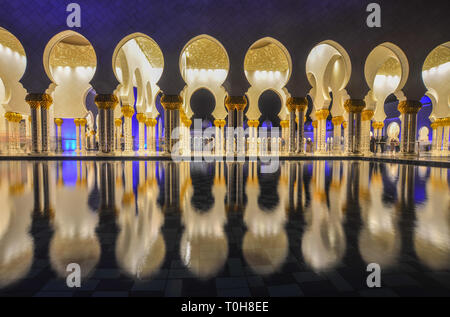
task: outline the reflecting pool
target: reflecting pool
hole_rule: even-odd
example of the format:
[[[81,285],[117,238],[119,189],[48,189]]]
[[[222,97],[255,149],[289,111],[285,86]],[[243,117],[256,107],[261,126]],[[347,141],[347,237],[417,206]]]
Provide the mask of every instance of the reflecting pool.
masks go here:
[[[362,161],[283,161],[276,173],[261,173],[261,166],[255,162],[176,163],[165,161],[0,161],[0,296],[335,296],[385,296],[450,295],[450,206],[449,169]],[[381,288],[369,288],[366,280],[373,271],[366,268],[371,263],[379,264]],[[81,287],[67,287],[67,277],[73,273],[71,262],[80,267]]]

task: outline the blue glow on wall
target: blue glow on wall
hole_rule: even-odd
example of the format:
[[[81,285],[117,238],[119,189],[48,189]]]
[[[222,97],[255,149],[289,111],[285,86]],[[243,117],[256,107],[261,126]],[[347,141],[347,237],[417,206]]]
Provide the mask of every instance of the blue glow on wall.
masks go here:
[[[73,119],[63,119],[63,123],[61,127],[62,134],[63,138],[62,141],[62,145],[63,151],[74,151],[76,148],[76,128]]]

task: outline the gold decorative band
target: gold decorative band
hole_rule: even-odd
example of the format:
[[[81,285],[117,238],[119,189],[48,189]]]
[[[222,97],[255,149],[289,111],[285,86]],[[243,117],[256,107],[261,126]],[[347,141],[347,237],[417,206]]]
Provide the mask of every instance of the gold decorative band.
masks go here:
[[[362,111],[365,107],[365,101],[361,99],[347,99],[344,104],[344,107],[347,112],[351,112],[358,113],[362,112]]]
[[[165,110],[179,110],[183,102],[183,98],[181,96],[177,95],[163,95],[160,100],[161,104]]]
[[[403,114],[407,113],[408,114],[415,114],[419,111],[422,106],[421,102],[416,100],[405,100],[398,103],[398,110]]]
[[[312,122],[312,124],[313,128],[317,128],[318,126],[318,121],[316,120]]]
[[[120,127],[122,123],[122,120],[120,118],[116,118],[114,121],[116,127]]]

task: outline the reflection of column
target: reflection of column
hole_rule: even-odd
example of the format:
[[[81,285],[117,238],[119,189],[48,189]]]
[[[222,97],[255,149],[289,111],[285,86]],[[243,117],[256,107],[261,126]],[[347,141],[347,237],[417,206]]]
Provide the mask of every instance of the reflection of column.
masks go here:
[[[361,150],[360,148],[361,142],[361,113],[365,106],[364,100],[360,99],[347,99],[345,102],[344,107],[347,112],[349,116],[348,125],[349,130],[348,133],[348,148],[349,152],[355,154],[359,154]]]
[[[183,102],[183,98],[178,95],[163,95],[160,100],[163,107],[165,115],[164,119],[165,135],[165,153],[170,154],[172,150],[174,144],[174,140],[172,137],[172,133],[174,129],[178,127],[179,123],[179,110]]]
[[[137,113],[136,118],[138,122],[139,128],[139,147],[138,151],[143,152],[145,149],[145,123],[147,118],[146,117],[144,113]]]
[[[415,152],[416,133],[417,127],[417,113],[420,109],[422,105],[420,101],[412,100],[405,100],[398,103],[398,110],[400,111],[402,118],[401,141],[401,150],[402,154],[414,154]]]
[[[31,131],[32,141],[31,152],[35,154],[40,151],[39,140],[40,133],[39,112],[39,107],[41,106],[41,102],[52,102],[51,96],[47,94],[28,94],[26,97],[26,102],[29,104],[31,112]]]
[[[78,152],[80,151],[80,119],[75,117],[74,122],[76,129],[76,144],[75,151]]]
[[[124,105],[121,109],[122,113],[124,117],[124,127],[123,125],[124,133],[124,150],[125,152],[129,152],[133,151],[132,127],[132,117],[134,113],[134,111],[133,107],[128,105]]]
[[[344,121],[344,117],[342,116],[337,116],[333,118],[332,119],[332,123],[334,127],[333,132],[333,152],[336,153],[340,153],[341,151],[341,125]]]
[[[61,153],[62,151],[62,131],[61,127],[63,122],[63,119],[61,118],[55,118],[54,120],[56,127],[57,125],[56,142],[56,153]]]

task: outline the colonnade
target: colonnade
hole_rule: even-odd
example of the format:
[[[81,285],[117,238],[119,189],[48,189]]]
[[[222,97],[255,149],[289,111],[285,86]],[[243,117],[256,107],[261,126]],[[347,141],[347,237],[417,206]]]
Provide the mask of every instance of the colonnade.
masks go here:
[[[247,105],[247,98],[243,96],[228,96],[225,101],[225,106],[228,111],[228,118],[214,120],[215,129],[212,155],[250,156],[265,155],[303,155],[306,151],[305,125],[308,102],[306,98],[290,97],[286,102],[287,120],[280,120],[281,132],[280,137],[269,135],[259,135],[259,120],[247,120],[247,134],[244,129],[244,110]],[[331,118],[333,129],[332,138],[327,139],[327,122],[331,117],[328,109],[319,109],[312,113],[313,138],[312,149],[308,151],[318,155],[333,154],[371,155],[370,140],[372,136],[378,141],[382,138],[385,126],[384,121],[373,121],[374,111],[365,107],[365,102],[360,99],[347,99],[344,104],[345,113]],[[122,151],[126,154],[134,154],[131,125],[132,118],[135,114],[132,106],[125,104],[121,106],[122,118],[114,118],[114,109],[120,102],[114,94],[96,95],[95,102],[98,108],[98,124],[97,131],[87,130],[87,118],[75,118],[76,134],[76,153],[85,154],[87,148],[98,142],[98,151],[103,154],[116,154]],[[161,101],[164,111],[164,123],[163,150],[160,154],[157,148],[157,119],[149,118],[143,113],[137,113],[136,117],[139,125],[137,154],[154,155],[171,154],[175,144],[179,141],[179,154],[184,155],[191,155],[191,119],[187,117],[183,109],[183,97],[176,95],[163,95]],[[31,137],[31,154],[51,153],[49,134],[49,110],[52,104],[52,97],[47,94],[29,94],[26,99],[30,107],[29,125],[23,115],[12,112],[5,113],[7,125],[8,151],[12,153],[19,153],[21,140],[19,124],[25,119],[25,128]],[[417,155],[416,141],[417,127],[417,114],[421,107],[420,101],[410,100],[401,100],[398,105],[401,120],[400,151],[402,155]],[[449,155],[450,118],[440,118],[431,124],[433,138],[431,149],[432,155]],[[62,153],[62,125],[65,119],[55,117],[55,153]],[[173,131],[179,126],[177,136]],[[120,148],[122,137],[124,148]]]

